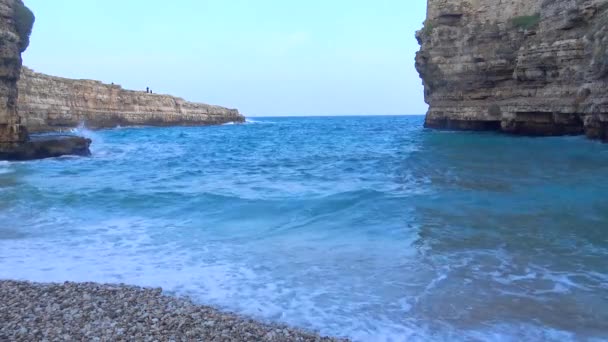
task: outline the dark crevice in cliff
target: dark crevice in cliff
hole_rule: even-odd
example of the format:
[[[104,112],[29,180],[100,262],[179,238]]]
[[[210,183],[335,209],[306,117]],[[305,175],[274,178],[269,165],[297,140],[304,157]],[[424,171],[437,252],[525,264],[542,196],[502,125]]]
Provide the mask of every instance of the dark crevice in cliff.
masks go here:
[[[467,120],[449,119],[445,118],[438,120],[425,120],[425,128],[429,128],[445,130],[452,130],[475,131],[501,131],[501,121],[491,121],[471,120]]]
[[[502,130],[509,133],[521,135],[540,136],[584,135],[584,123],[581,114],[559,114],[548,112],[531,111],[533,112],[516,112],[513,120],[509,121],[503,121]]]
[[[462,19],[463,15],[462,13],[445,13],[447,14],[442,14],[437,20],[437,24],[442,25],[449,25],[447,26],[457,25],[460,20]]]

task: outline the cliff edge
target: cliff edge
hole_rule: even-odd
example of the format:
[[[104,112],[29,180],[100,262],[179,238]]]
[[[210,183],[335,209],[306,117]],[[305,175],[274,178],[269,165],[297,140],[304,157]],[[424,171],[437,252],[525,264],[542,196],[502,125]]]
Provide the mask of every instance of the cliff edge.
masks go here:
[[[416,36],[421,48],[416,57],[416,67],[423,81],[425,89],[425,101],[430,105],[424,125],[430,128],[476,130],[495,130],[514,134],[547,136],[585,134],[589,137],[608,141],[608,0],[428,0],[427,20]]]
[[[45,75],[24,67],[18,85],[20,94],[18,104],[19,110],[29,131],[34,132],[56,131],[76,127],[83,122],[89,128],[112,128],[118,126],[144,125],[149,126],[186,126],[220,124],[230,122],[244,122],[245,118],[235,109],[230,109],[218,106],[188,102],[183,99],[167,95],[153,94],[142,91],[125,90],[121,86],[90,80],[77,80]]]

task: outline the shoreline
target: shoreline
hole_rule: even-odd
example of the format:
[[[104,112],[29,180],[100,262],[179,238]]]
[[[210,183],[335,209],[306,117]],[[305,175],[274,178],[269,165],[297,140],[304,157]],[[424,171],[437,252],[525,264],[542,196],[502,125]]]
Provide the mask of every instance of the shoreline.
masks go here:
[[[204,305],[195,304],[189,298],[164,295],[161,288],[146,288],[128,285],[66,282],[62,284],[7,280],[0,280],[0,340],[22,341],[37,340],[93,340],[104,341],[157,340],[190,341],[194,340],[221,341],[348,341],[345,339],[321,336],[315,333],[281,324],[264,322]]]

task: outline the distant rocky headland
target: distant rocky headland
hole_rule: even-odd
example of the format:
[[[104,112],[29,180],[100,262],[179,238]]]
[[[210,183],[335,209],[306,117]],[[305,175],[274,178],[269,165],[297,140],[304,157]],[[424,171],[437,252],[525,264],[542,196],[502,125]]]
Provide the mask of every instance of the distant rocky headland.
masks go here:
[[[231,122],[245,122],[245,117],[238,110],[205,104],[189,102],[181,98],[142,91],[125,90],[121,86],[92,80],[77,80],[45,75],[24,67],[18,85],[19,92],[18,109],[24,124],[30,132],[42,132],[55,131],[73,128],[83,123],[88,128],[96,129],[138,125],[149,126],[188,126],[221,124]]]
[[[147,91],[135,91],[125,90],[121,86],[104,84],[98,81],[86,80],[75,80],[45,75],[22,67],[21,54],[27,49],[35,19],[34,14],[24,4],[22,0],[0,0],[0,160],[26,160],[69,155],[89,155],[90,139],[68,135],[64,136],[52,135],[30,137],[30,133],[54,132],[76,127],[82,124],[89,128],[110,128],[118,126],[145,125],[151,126],[200,125],[220,124],[230,122],[244,122],[245,118],[235,109],[190,102],[167,95],[153,94]]]
[[[416,65],[425,86],[425,100],[430,105],[425,125],[430,128],[501,131],[515,134],[544,136],[585,134],[589,137],[608,141],[608,0],[482,0],[428,0],[428,12],[424,28],[415,34],[422,47],[416,57]]]

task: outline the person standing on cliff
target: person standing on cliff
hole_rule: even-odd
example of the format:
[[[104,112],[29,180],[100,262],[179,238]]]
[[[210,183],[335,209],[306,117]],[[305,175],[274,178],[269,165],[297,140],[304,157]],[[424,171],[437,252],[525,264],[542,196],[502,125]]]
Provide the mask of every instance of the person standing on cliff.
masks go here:
[[[146,93],[150,93],[149,87],[146,87]]]

